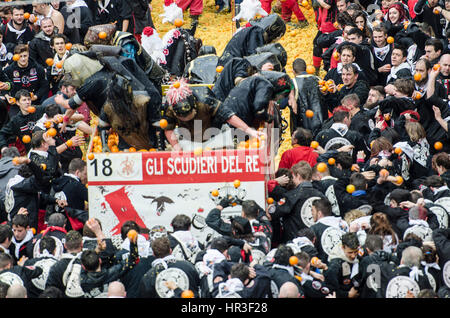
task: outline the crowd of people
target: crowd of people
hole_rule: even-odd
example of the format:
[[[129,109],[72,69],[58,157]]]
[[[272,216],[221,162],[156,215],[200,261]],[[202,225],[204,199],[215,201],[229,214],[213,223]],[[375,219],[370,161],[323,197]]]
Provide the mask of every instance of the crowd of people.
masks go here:
[[[1,68],[0,77],[0,297],[13,298],[357,298],[450,298],[450,158],[449,109],[450,71],[450,1],[382,1],[312,0],[318,30],[313,45],[312,66],[299,57],[292,62],[293,77],[286,73],[287,53],[279,41],[286,31],[286,25],[302,28],[308,25],[297,1],[282,1],[280,15],[272,1],[215,1],[218,13],[231,11],[252,17],[247,21],[235,19],[237,30],[220,55],[195,35],[204,2],[194,0],[164,1],[166,18],[177,26],[160,38],[152,20],[152,7],[145,1],[73,1],[35,2],[27,6],[1,6],[0,53]],[[205,132],[210,128],[237,130],[232,147],[265,135],[264,127],[269,124],[291,134],[292,148],[283,152],[276,172],[267,184],[268,204],[226,196],[208,213],[205,222],[216,234],[202,242],[191,232],[192,218],[179,210],[168,229],[149,225],[144,229],[131,219],[120,225],[120,246],[105,232],[99,220],[88,216],[87,166],[83,156],[84,144],[94,137],[94,151],[134,151],[152,148],[175,151],[189,149],[189,142],[204,142],[213,137]],[[192,24],[187,29],[168,8],[190,11]],[[236,205],[242,206],[241,214],[226,218],[221,211]],[[288,126],[283,123],[282,109],[290,113]],[[92,120],[98,125],[98,136],[93,136]],[[299,24],[290,22],[294,12]],[[261,19],[251,13],[263,12]]]

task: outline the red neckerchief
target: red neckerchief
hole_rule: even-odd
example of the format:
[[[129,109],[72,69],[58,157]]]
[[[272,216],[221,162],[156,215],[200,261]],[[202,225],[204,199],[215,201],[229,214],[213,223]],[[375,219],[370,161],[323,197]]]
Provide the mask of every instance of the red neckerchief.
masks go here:
[[[42,236],[45,236],[48,232],[59,231],[64,233],[67,234],[67,232],[65,228],[57,226],[49,226],[51,227],[47,227],[42,234]]]

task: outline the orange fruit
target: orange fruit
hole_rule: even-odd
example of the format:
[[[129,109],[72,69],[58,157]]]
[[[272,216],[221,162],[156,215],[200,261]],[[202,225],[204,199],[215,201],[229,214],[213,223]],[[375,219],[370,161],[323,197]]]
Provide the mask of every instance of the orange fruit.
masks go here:
[[[20,55],[18,54],[14,54],[12,58],[14,62],[15,60],[16,62],[20,59]]]
[[[158,151],[154,148],[149,149],[150,152],[154,152]]]
[[[11,104],[15,104],[16,103],[16,99],[13,97],[9,99],[9,103]]]
[[[326,85],[330,86],[330,85],[334,84],[334,82],[331,78],[330,80],[326,81]]]
[[[161,128],[164,129],[168,126],[168,123],[166,119],[161,119],[159,123]]]
[[[24,135],[22,138],[22,142],[24,143],[28,143],[31,142],[31,137],[28,135]]]
[[[136,242],[138,235],[137,231],[133,229],[132,229],[128,231],[127,235],[128,239],[132,242]]]
[[[34,113],[36,110],[37,109],[33,106],[29,106],[27,109],[27,112],[30,113]]]
[[[173,83],[173,87],[175,88],[179,88],[180,87],[180,83],[181,82],[177,81]]]
[[[326,84],[322,86],[321,85],[320,90],[322,92],[326,92],[328,90],[328,86]]]
[[[199,156],[202,155],[203,151],[202,147],[198,147],[194,149],[194,154],[195,156]]]
[[[24,19],[27,19],[27,21],[30,17],[30,13],[26,12],[23,14]]]
[[[312,141],[310,145],[311,148],[316,149],[319,145],[320,144],[316,141]]]
[[[318,85],[322,86],[326,84],[326,81],[322,79],[318,81]]]
[[[336,60],[339,60],[340,56],[339,52],[335,51],[333,54],[333,58]]]
[[[52,137],[56,136],[57,132],[55,128],[50,128],[49,130],[48,128],[47,135]]]
[[[216,189],[215,189],[211,191],[211,195],[215,197],[217,197],[219,195],[219,191]]]
[[[442,142],[438,141],[436,142],[435,142],[434,147],[436,150],[440,150],[444,147],[443,146]]]
[[[93,153],[89,153],[87,157],[88,157],[89,160],[93,160],[94,158],[94,154]]]
[[[351,184],[349,184],[348,186],[347,184],[346,191],[351,194],[352,193],[355,191],[355,186]]]
[[[394,151],[397,155],[400,155],[402,153],[402,149],[398,147],[396,147]]]
[[[438,70],[440,69],[440,64],[436,63],[438,64],[436,64],[433,66],[433,70],[437,71]]]
[[[194,298],[194,293],[190,290],[184,290],[181,294],[181,298]]]
[[[315,72],[316,71],[314,66],[310,65],[309,64],[306,68],[306,72],[309,74],[314,74]]]
[[[98,37],[101,39],[106,39],[107,37],[107,33],[103,31],[102,31],[98,33]]]
[[[240,186],[240,180],[235,180],[233,183],[234,187],[237,188]]]
[[[179,28],[180,27],[184,24],[183,20],[181,19],[175,19],[174,22],[175,27]]]
[[[129,150],[129,152],[136,152],[136,148],[132,147],[130,147]]]
[[[334,158],[329,158],[328,161],[329,166],[330,165],[334,165],[336,161]]]
[[[291,256],[289,259],[289,264],[292,266],[297,265],[299,260],[298,259],[296,256]]]
[[[391,36],[390,35],[387,39],[387,43],[390,44],[394,43],[394,38]]]
[[[19,158],[18,157],[14,157],[12,161],[14,163],[12,164],[19,165]]]
[[[306,0],[303,0],[301,3],[301,4],[303,7],[307,7],[309,4],[310,3]]]
[[[414,75],[414,80],[416,81],[420,81],[422,77],[423,76],[419,73],[417,71]]]
[[[406,31],[409,25],[409,22],[407,21],[405,21],[404,24],[404,28]]]
[[[42,163],[40,166],[42,169],[43,170],[45,171],[47,167],[45,163]]]
[[[396,184],[401,185],[403,182],[403,178],[401,176],[397,176],[396,179]]]
[[[309,110],[306,110],[305,114],[307,118],[312,118],[314,116],[314,112],[313,111],[308,109]]]
[[[223,71],[224,67],[222,66],[217,66],[216,68],[216,72],[221,73]]]
[[[413,96],[414,101],[415,100],[418,100],[422,98],[422,94],[420,92],[416,92]]]
[[[274,199],[272,197],[268,197],[270,198],[267,198],[267,203],[269,204],[273,204],[274,203]]]
[[[56,66],[56,67],[61,69],[63,66],[63,61],[58,61],[60,62],[57,62],[55,66]]]
[[[322,162],[317,165],[317,170],[320,172],[325,172],[327,169],[328,168],[326,163]]]
[[[66,143],[68,147],[72,147],[73,145],[73,141],[72,140],[68,140]]]
[[[33,226],[31,229],[31,230],[34,236],[35,234],[36,236],[36,230]]]
[[[54,62],[55,61],[51,58],[47,58],[46,61],[45,61],[48,66],[52,66]]]
[[[315,256],[316,257],[311,258],[311,261],[310,261],[312,265],[316,265],[318,263],[319,259],[319,258]]]
[[[389,176],[389,171],[386,169],[381,169],[379,173],[381,175],[379,176],[385,177]]]
[[[440,14],[439,10],[435,8],[433,11],[433,13],[437,15]]]
[[[357,171],[355,172],[359,171],[359,165],[357,164],[352,164],[351,171]]]
[[[110,148],[111,152],[115,153],[119,152],[119,150],[117,146],[115,145]]]
[[[65,48],[67,49],[65,50],[70,50],[72,47],[72,43],[66,43]]]

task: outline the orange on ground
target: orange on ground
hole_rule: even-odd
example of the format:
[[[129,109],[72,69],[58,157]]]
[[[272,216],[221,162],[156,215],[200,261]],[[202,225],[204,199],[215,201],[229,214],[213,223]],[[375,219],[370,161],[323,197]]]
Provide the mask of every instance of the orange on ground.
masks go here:
[[[175,27],[181,27],[184,23],[182,19],[175,19],[174,22]]]

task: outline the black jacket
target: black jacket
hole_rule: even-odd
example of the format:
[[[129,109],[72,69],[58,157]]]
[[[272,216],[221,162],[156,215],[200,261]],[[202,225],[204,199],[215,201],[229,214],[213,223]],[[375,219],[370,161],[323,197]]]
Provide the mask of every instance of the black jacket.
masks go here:
[[[183,271],[187,276],[189,281],[189,285],[188,289],[194,293],[194,297],[198,299],[199,293],[200,279],[197,271],[193,264],[187,261],[180,261],[174,260],[167,262],[168,268],[177,268]],[[155,288],[156,280],[158,274],[164,270],[164,266],[160,265],[155,266],[157,267],[153,267],[142,277],[139,290],[140,290],[139,297],[142,298],[160,298]]]
[[[3,35],[3,42],[6,46],[9,52],[13,52],[16,45],[19,44],[28,44],[32,40],[34,36],[34,32],[28,24],[27,21],[24,21],[24,27],[19,31],[26,30],[22,34],[18,34],[13,31],[11,31],[10,26],[12,29],[12,20],[6,24],[1,26],[0,31]]]
[[[218,65],[224,66],[228,61],[234,57],[243,57],[251,55],[256,53],[257,48],[264,45],[264,29],[258,26],[252,26],[247,28],[246,28],[235,34],[227,44],[223,52],[218,61]]]
[[[319,191],[314,188],[310,182],[303,182],[294,189],[285,193],[285,197],[278,201],[275,205],[275,211],[271,214],[272,218],[276,220],[281,218],[284,226],[283,237],[283,241],[286,242],[297,237],[298,231],[304,228],[309,227],[314,223],[312,219],[311,210],[311,205],[313,200],[319,198],[324,198],[325,196]]]
[[[52,186],[55,192],[56,193],[62,191],[65,195],[67,200],[68,206],[72,208],[83,210],[85,209],[85,201],[88,202],[88,192],[86,186],[81,183],[79,179],[72,175],[66,174],[52,181]]]
[[[136,243],[130,242],[130,252],[126,259],[122,259],[116,264],[107,268],[101,268],[100,272],[92,271],[86,271],[83,267],[80,277],[80,284],[85,294],[84,298],[94,298],[107,293],[109,283],[119,279],[128,271],[135,267],[135,266],[139,261],[138,249]]]
[[[268,80],[262,76],[256,75],[244,79],[239,85],[234,87],[230,92],[228,96],[223,102],[222,107],[228,111],[228,118],[216,118],[223,123],[232,116],[229,114],[234,114],[251,127],[254,127],[255,120],[266,120],[268,106],[270,101],[273,97],[273,87],[269,80]]]
[[[328,111],[327,107],[323,101],[323,97],[318,88],[318,82],[319,78],[316,76],[306,74],[302,74],[295,77],[292,81],[294,85],[297,104],[297,114],[290,113],[293,118],[293,126],[292,131],[294,131],[296,127],[302,127],[311,130],[314,136],[319,131],[322,124],[328,117]],[[305,112],[309,109],[314,112],[313,118],[307,118]]]
[[[50,37],[46,35],[43,31],[38,32],[30,42],[29,47],[30,58],[37,62],[40,65],[45,68],[47,67],[46,60],[49,58],[53,58],[55,54],[53,50],[50,46]],[[53,33],[56,34],[56,31]]]
[[[32,136],[33,130],[37,121],[42,117],[45,111],[45,108],[41,106],[37,106],[35,112],[30,114],[25,115],[19,111],[16,115],[12,117],[10,121],[3,126],[0,131],[0,149],[6,147],[10,144],[15,142],[18,137],[21,141],[24,135]],[[29,142],[24,144],[27,152],[32,148]]]
[[[42,274],[43,270],[39,267],[29,266],[15,266],[10,269],[7,269],[0,272],[0,281],[11,285],[15,283],[21,283],[27,290],[30,290],[31,284],[31,280],[38,277]],[[32,295],[28,295],[30,298],[34,295],[30,294]]]
[[[7,67],[4,71],[11,83],[11,89],[9,93],[10,96],[14,96],[19,90],[24,89],[30,92],[33,92],[37,97],[37,103],[41,103],[48,98],[49,88],[49,83],[46,75],[45,70],[42,66],[30,58],[29,61],[28,66],[24,68],[18,66],[17,62],[14,62]]]

